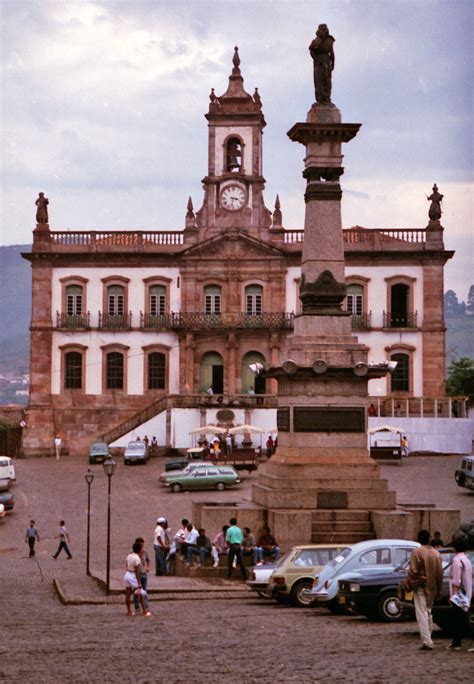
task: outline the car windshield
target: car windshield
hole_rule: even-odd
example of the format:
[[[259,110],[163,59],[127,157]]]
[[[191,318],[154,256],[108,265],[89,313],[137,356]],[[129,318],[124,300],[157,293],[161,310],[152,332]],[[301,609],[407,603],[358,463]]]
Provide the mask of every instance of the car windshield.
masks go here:
[[[131,442],[127,447],[127,451],[143,451],[144,447],[144,444],[140,442]]]
[[[93,444],[92,444],[90,449],[92,452],[97,451],[106,451],[107,449],[108,448],[106,443],[95,443]]]
[[[290,556],[291,552],[287,552],[289,553],[284,554],[278,561],[275,566],[275,568],[278,568],[282,566]]]

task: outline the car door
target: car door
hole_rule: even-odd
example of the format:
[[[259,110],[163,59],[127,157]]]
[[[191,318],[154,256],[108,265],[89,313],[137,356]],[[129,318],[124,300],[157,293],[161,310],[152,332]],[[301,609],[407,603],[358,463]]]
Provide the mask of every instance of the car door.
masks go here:
[[[189,482],[189,489],[206,489],[209,485],[209,480],[207,474],[207,468],[203,467],[197,467],[192,471],[191,476]]]

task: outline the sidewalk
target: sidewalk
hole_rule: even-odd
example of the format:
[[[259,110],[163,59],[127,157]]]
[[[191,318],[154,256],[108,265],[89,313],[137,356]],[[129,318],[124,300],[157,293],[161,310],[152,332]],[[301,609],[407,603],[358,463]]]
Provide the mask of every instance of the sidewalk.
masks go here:
[[[239,599],[248,598],[252,595],[242,581],[216,578],[210,580],[171,576],[157,577],[150,575],[148,585],[149,601],[203,600],[222,599]],[[80,605],[113,604],[124,603],[124,593],[123,572],[116,570],[111,570],[110,585],[110,595],[105,594],[105,573],[92,569],[91,577],[60,579],[53,579],[54,586],[61,602],[65,605]]]

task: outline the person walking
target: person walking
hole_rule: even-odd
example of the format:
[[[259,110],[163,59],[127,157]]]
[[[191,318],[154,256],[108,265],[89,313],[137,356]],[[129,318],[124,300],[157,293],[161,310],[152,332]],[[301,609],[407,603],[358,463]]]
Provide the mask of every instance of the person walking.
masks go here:
[[[127,615],[132,616],[135,614],[132,609],[131,604],[131,598],[132,594],[137,594],[142,610],[144,616],[147,617],[151,616],[151,612],[145,607],[144,597],[145,593],[142,586],[141,579],[141,560],[139,555],[142,548],[141,544],[137,542],[133,544],[132,551],[126,558],[126,570],[124,578],[126,593],[125,599],[127,608]]]
[[[449,585],[450,593],[450,603],[452,616],[450,632],[452,637],[452,641],[450,645],[446,647],[448,650],[461,651],[462,639],[468,629],[468,623],[472,593],[472,565],[468,556],[464,553],[468,547],[466,535],[461,532],[454,535],[451,544],[456,552],[451,565]],[[462,603],[458,601],[458,597],[462,597]],[[470,648],[469,651],[474,653],[474,648]]]
[[[56,560],[62,549],[66,552],[68,559],[72,559],[72,555],[68,546],[70,542],[70,538],[67,530],[65,526],[65,520],[60,520],[59,534],[54,538],[59,538],[60,542],[58,548],[56,552],[52,557]]]
[[[30,524],[26,531],[25,540],[29,546],[29,557],[31,558],[35,556],[35,543],[40,541],[38,529],[35,526],[35,521],[30,519]]]
[[[429,545],[430,539],[430,531],[422,529],[417,536],[417,541],[421,544],[411,554],[408,570],[407,583],[413,590],[416,617],[422,642],[421,650],[432,651],[434,647],[432,639],[433,622],[432,617],[432,607],[435,599],[440,598],[442,593],[443,573],[440,553]]]
[[[231,578],[232,572],[233,561],[235,557],[241,573],[242,580],[246,580],[247,576],[242,555],[243,533],[240,527],[237,526],[237,519],[233,517],[230,521],[230,526],[226,533],[226,541],[229,546],[227,573],[227,578]]]
[[[144,593],[142,593],[145,610],[150,611],[150,605],[147,592],[147,588],[148,572],[150,571],[151,565],[149,556],[144,547],[145,541],[142,537],[137,537],[134,544],[140,544],[140,550],[138,553],[141,562],[140,573],[141,588],[143,589]],[[136,611],[139,611],[140,607],[140,598],[139,594],[134,592],[133,597],[134,606]]]

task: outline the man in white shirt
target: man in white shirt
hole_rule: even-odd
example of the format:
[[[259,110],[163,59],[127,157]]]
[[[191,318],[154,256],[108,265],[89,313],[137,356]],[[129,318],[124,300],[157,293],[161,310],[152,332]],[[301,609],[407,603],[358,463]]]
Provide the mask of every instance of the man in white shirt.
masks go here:
[[[54,438],[54,442],[55,450],[56,460],[60,460],[60,454],[62,443],[62,441],[59,435],[55,435],[57,436]]]
[[[159,517],[154,532],[155,569],[155,574],[159,576],[167,574],[166,558],[170,550],[171,542],[171,532],[168,526],[167,519],[163,517]]]
[[[199,535],[198,530],[191,524],[193,523],[188,523],[186,529],[186,533],[184,541],[181,545],[181,552],[186,560],[187,555],[187,551],[188,547],[196,545],[196,541]]]

